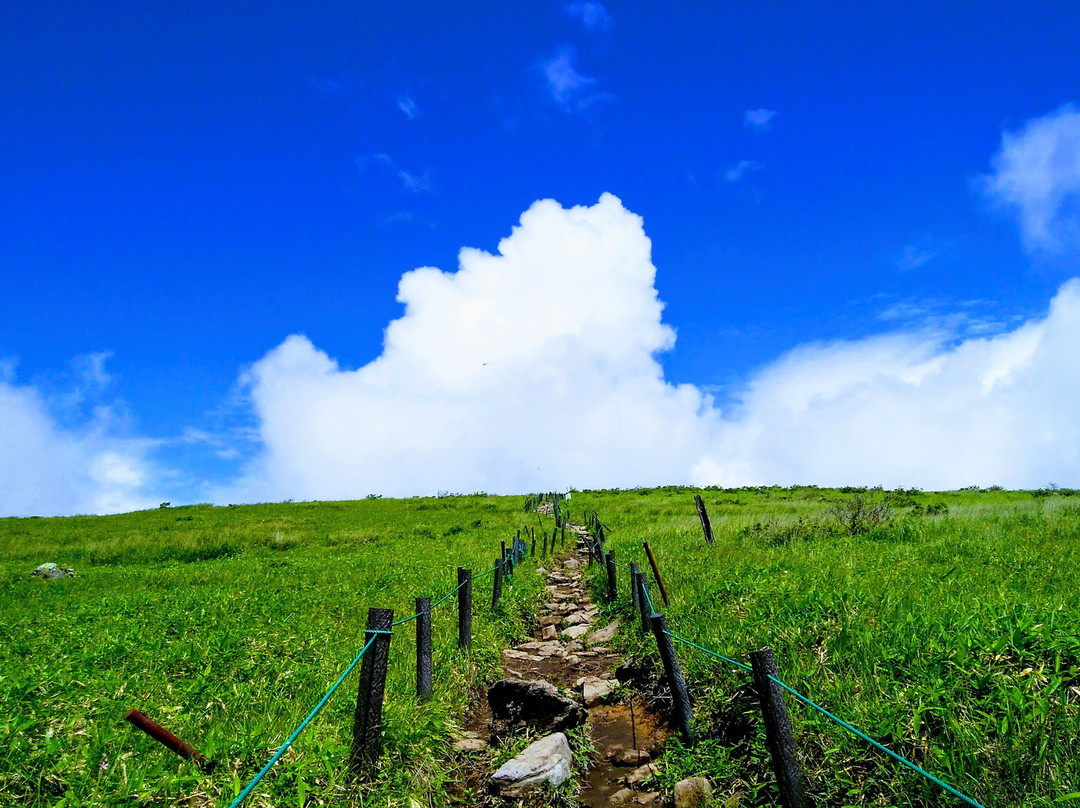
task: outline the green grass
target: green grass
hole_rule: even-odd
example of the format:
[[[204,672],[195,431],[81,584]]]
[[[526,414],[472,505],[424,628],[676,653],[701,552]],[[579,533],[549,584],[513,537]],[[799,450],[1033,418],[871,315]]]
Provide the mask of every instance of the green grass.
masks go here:
[[[477,497],[246,506],[170,508],[107,518],[0,519],[0,805],[219,804],[229,800],[298,724],[361,648],[367,607],[393,607],[396,618],[413,614],[415,596],[444,594],[456,585],[456,566],[488,570],[505,541],[524,520],[520,499]],[[345,776],[358,674],[357,670],[248,800],[248,805],[356,804],[407,805],[409,795],[424,805],[442,805],[448,774],[447,739],[473,688],[497,675],[499,647],[524,634],[541,588],[527,561],[496,616],[490,612],[490,576],[474,584],[474,647],[468,655],[456,650],[456,599],[439,606],[433,614],[435,698],[421,707],[415,700],[414,623],[398,627],[391,645],[383,758],[375,781],[356,785]],[[121,721],[129,708],[138,708],[222,764],[210,778]],[[77,577],[44,582],[27,574],[45,560],[76,568]]]
[[[595,509],[609,529],[608,544],[620,562],[647,564],[640,542],[647,538],[657,557],[673,602],[665,609],[656,590],[651,597],[675,633],[745,663],[749,650],[772,647],[783,680],[843,719],[988,806],[1045,806],[1080,789],[1080,499],[1071,492],[966,491],[934,494],[910,491],[891,494],[893,521],[854,537],[838,528],[831,512],[854,494],[813,488],[702,490],[714,526],[716,546],[704,543],[690,489],[574,493],[572,519],[581,520],[583,508]],[[664,781],[707,773],[723,794],[739,795],[743,804],[771,805],[775,794],[750,676],[683,644],[675,644],[696,704],[696,726],[701,740],[692,751],[675,747]],[[803,768],[817,805],[944,806],[960,802],[790,697],[788,703]],[[658,666],[654,641],[636,628],[622,633],[623,648]],[[627,574],[619,569],[621,596],[613,611],[628,610]]]
[[[526,521],[521,499],[477,497],[164,509],[115,517],[0,520],[0,805],[224,805],[260,768],[360,649],[367,607],[389,607],[406,618],[417,595],[438,595],[453,588],[458,564],[480,572],[492,566],[500,543]],[[801,487],[703,491],[718,542],[712,548],[703,542],[690,488],[575,493],[565,505],[578,523],[585,507],[599,512],[618,561],[646,564],[640,541],[650,540],[673,599],[666,611],[672,631],[739,661],[763,645],[774,649],[783,680],[896,751],[991,807],[1080,805],[1080,720],[1080,501],[1071,491],[892,492],[893,520],[855,536],[839,528],[831,513],[857,492]],[[413,624],[400,627],[392,640],[383,755],[375,781],[354,784],[345,775],[357,678],[350,679],[253,794],[248,805],[420,805],[443,806],[453,768],[446,745],[473,688],[497,676],[499,648],[524,635],[541,592],[528,562],[497,616],[489,613],[490,577],[475,585],[474,650],[458,652],[453,598],[434,612],[436,697],[423,707],[414,702]],[[776,795],[749,676],[681,644],[676,646],[691,686],[699,742],[689,749],[672,740],[660,783],[705,773],[732,805],[772,805]],[[816,713],[788,699],[800,759],[817,806],[952,806],[960,803]],[[209,777],[121,721],[134,706],[223,764]],[[624,650],[658,669],[655,642],[630,624],[618,638]],[[77,578],[43,582],[27,574],[46,560],[77,568]],[[626,573],[620,569],[620,599],[607,613],[627,612]]]

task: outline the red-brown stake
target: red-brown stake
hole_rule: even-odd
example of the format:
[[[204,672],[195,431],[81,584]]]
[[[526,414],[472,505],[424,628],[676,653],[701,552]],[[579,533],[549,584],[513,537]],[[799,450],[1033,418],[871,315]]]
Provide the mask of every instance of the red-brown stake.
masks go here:
[[[667,591],[661,576],[654,556],[647,540],[643,544],[647,557],[652,569],[663,600],[666,605],[670,605]]]
[[[212,772],[216,765],[215,761],[209,760],[192,747],[136,709],[130,709],[124,717],[127,721],[183,758],[192,760],[197,763],[204,772],[208,773]]]

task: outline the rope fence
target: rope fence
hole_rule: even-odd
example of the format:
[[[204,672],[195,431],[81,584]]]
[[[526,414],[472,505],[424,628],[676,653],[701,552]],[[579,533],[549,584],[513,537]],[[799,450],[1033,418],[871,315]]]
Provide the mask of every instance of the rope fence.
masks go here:
[[[476,575],[465,569],[458,568],[459,584],[432,603],[429,598],[417,598],[417,612],[407,617],[383,622],[388,628],[379,628],[376,624],[393,615],[390,609],[369,609],[368,626],[365,630],[366,642],[361,650],[315,706],[260,770],[233,799],[228,808],[239,808],[310,723],[322,710],[333,695],[379,639],[384,638],[381,661],[364,667],[358,693],[350,768],[355,773],[377,758],[381,745],[381,714],[390,639],[396,627],[417,621],[417,694],[421,701],[431,696],[431,610],[458,594],[459,606],[459,647],[468,648],[471,644],[472,582],[494,574],[492,609],[498,606],[503,578],[511,578],[515,566],[525,559],[529,552],[527,544],[518,533],[507,549],[505,541],[498,559],[492,567]]]
[[[643,631],[653,630],[672,691],[673,700],[684,739],[692,743],[691,710],[685,682],[671,643],[674,640],[742,671],[753,674],[761,702],[767,737],[780,790],[781,804],[788,808],[801,808],[808,803],[804,796],[789,722],[780,689],[898,762],[974,808],[986,808],[982,804],[893,751],[827,710],[780,679],[776,672],[771,650],[767,649],[751,653],[752,666],[738,661],[676,634],[668,629],[665,616],[656,612],[649,590],[648,577],[635,562],[629,566],[615,561],[612,553],[603,551],[601,542],[597,536],[586,535],[582,538],[591,554],[595,553],[604,560],[608,568],[608,600],[615,600],[615,567],[631,572],[630,586],[632,611],[640,610]],[[645,542],[645,548],[658,585],[662,585],[652,552]],[[593,524],[600,524],[599,519],[593,512],[586,517]]]

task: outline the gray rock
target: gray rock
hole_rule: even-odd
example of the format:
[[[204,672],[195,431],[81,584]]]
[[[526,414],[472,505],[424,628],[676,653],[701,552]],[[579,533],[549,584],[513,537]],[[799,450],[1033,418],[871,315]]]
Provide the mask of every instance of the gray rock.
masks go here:
[[[572,639],[577,639],[588,633],[588,625],[572,625],[564,632],[566,636]]]
[[[685,779],[675,784],[674,791],[674,800],[675,808],[697,808],[706,804],[712,793],[711,785],[706,777],[694,777]]]
[[[563,562],[563,567],[569,569],[575,569],[580,567],[580,562],[575,558],[569,558]]]
[[[60,568],[54,563],[44,563],[30,573],[33,576],[38,576],[47,580],[65,577],[74,577],[75,573],[73,568]]]
[[[618,632],[620,625],[620,620],[615,621],[589,635],[587,639],[590,645],[604,644],[611,641]]]
[[[652,778],[658,771],[657,767],[652,762],[639,767],[626,776],[625,781],[629,786],[635,786]]]
[[[505,797],[518,798],[533,790],[556,787],[569,778],[571,769],[571,752],[565,735],[559,731],[531,744],[521,753],[501,766],[489,779],[488,786],[491,792]]]
[[[527,726],[542,732],[561,731],[579,726],[587,720],[587,712],[579,703],[562,695],[554,685],[542,680],[511,679],[501,680],[493,684],[487,693],[492,712],[494,733],[499,736],[511,734]]]
[[[635,793],[628,788],[622,788],[610,796],[609,800],[609,804],[618,808],[634,803]]]
[[[612,748],[609,752],[609,759],[615,766],[624,767],[637,767],[651,762],[651,754],[646,750],[638,750],[626,749],[621,747]]]
[[[557,631],[554,624],[544,625],[541,631],[541,636],[543,640],[555,640],[557,636]]]
[[[611,682],[598,679],[597,677],[587,677],[582,684],[583,699],[586,707],[592,707],[600,704],[611,693],[612,689]]]

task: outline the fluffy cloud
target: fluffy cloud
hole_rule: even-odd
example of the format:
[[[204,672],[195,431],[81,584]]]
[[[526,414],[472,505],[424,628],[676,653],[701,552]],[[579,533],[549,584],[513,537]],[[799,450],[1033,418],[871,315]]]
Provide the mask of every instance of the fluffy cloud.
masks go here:
[[[566,13],[572,18],[578,19],[585,28],[590,31],[608,33],[614,27],[614,21],[603,4],[594,0],[576,0],[566,6]]]
[[[146,492],[150,472],[146,457],[152,446],[149,441],[116,437],[112,416],[107,408],[99,408],[87,423],[76,429],[60,426],[44,396],[34,387],[14,384],[10,373],[0,378],[0,516],[55,515],[123,512],[158,504]],[[89,359],[98,373],[103,371],[99,355]]]
[[[246,377],[265,450],[223,499],[348,498],[375,492],[394,495],[456,491],[516,492],[564,487],[628,486],[683,482],[732,485],[772,483],[875,484],[946,488],[978,483],[1023,486],[1080,483],[1080,425],[1073,403],[1080,399],[1080,280],[1063,285],[1046,315],[994,336],[962,336],[946,320],[857,341],[801,346],[756,373],[723,413],[694,386],[667,384],[655,356],[674,345],[674,332],[663,323],[643,221],[607,194],[594,206],[564,209],[550,199],[533,204],[495,254],[465,248],[456,274],[425,267],[403,275],[398,292],[405,314],[386,329],[383,355],[358,370],[345,370],[303,336],[292,336],[254,365]]]
[[[932,489],[955,488],[970,484],[1036,487],[1052,482],[1080,486],[1080,422],[1074,405],[1080,395],[1080,362],[1074,348],[1080,341],[1080,280],[1071,280],[1060,289],[1045,316],[1002,335],[953,341],[949,331],[888,334],[857,341],[800,347],[762,370],[747,384],[736,409],[725,418],[709,456],[696,467],[693,477],[698,483],[731,484],[785,483],[914,485]]]
[[[983,189],[991,199],[1015,213],[1027,248],[1052,252],[1080,248],[1080,112],[1074,106],[1068,105],[1053,113],[1030,121],[1017,132],[1004,132],[1000,149],[992,161],[993,172],[983,179]]]
[[[595,206],[564,209],[552,200],[536,202],[494,255],[474,249],[463,249],[456,274],[425,267],[403,275],[398,296],[405,314],[387,328],[382,356],[358,370],[344,370],[302,336],[292,336],[253,366],[247,378],[266,451],[226,498],[241,499],[358,497],[369,492],[404,494],[475,490],[508,492],[573,485],[623,486],[685,478],[707,439],[712,412],[696,388],[666,384],[654,355],[673,346],[675,333],[662,322],[648,240],[640,220],[611,195],[604,195]]]
[[[597,79],[581,74],[577,68],[577,50],[569,45],[563,45],[550,57],[539,62],[538,69],[542,76],[546,90],[552,100],[566,112],[577,113],[588,113],[603,103],[614,99],[613,94],[597,90],[598,83]]]

